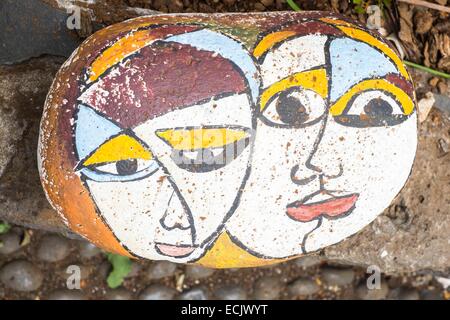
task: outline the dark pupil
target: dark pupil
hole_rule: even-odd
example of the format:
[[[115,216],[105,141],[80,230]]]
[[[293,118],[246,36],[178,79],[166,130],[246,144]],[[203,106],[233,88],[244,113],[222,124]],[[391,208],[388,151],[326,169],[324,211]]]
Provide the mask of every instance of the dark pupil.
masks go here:
[[[119,175],[129,175],[137,172],[137,160],[135,159],[128,159],[126,160],[122,160],[117,162],[116,164],[116,168]]]
[[[377,98],[370,101],[366,104],[364,108],[364,112],[368,115],[373,116],[379,116],[392,115],[393,111],[393,109],[391,105],[386,101],[380,98]]]
[[[305,106],[300,102],[298,98],[282,92],[278,99],[276,106],[277,111],[281,121],[287,124],[292,125],[299,125],[307,121],[309,117],[309,115],[306,110]]]

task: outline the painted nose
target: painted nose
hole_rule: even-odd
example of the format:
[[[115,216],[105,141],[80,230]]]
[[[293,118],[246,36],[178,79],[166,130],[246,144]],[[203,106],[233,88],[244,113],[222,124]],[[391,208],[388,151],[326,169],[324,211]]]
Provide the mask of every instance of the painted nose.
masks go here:
[[[167,209],[164,215],[160,220],[160,224],[167,230],[171,230],[176,229],[186,230],[190,228],[191,224],[189,220],[189,216],[180,199],[174,190],[168,202]]]

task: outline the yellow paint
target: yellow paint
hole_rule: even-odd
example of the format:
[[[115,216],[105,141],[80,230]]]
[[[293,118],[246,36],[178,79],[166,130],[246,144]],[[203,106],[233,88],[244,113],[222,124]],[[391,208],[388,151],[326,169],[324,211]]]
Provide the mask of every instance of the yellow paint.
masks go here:
[[[391,48],[368,33],[360,29],[344,26],[336,26],[341,30],[347,35],[352,38],[362,41],[382,51],[386,55],[394,62],[398,69],[405,79],[410,79],[409,75],[406,69],[401,60]]]
[[[271,33],[266,36],[260,41],[256,47],[253,52],[253,54],[257,59],[261,56],[268,50],[276,44],[286,39],[287,38],[296,34],[294,31],[279,31],[281,32],[277,32]]]
[[[382,90],[394,95],[397,100],[401,103],[405,115],[408,115],[412,113],[414,109],[414,103],[407,93],[406,94],[403,90],[384,79],[369,79],[361,82],[357,84],[350,89],[330,108],[331,115],[336,116],[341,115],[347,106],[352,97],[361,92],[367,90]]]
[[[127,135],[123,134],[116,137],[108,141],[99,147],[89,158],[85,160],[83,164],[85,166],[113,162],[130,159],[138,159],[149,160],[153,158],[153,156],[151,152],[143,147],[137,140]]]
[[[126,57],[132,54],[155,40],[155,37],[150,35],[148,30],[140,30],[142,31],[137,31],[120,39],[103,52],[91,65],[89,81],[92,82],[96,80],[108,69],[124,59]]]
[[[205,267],[218,268],[228,268],[251,267],[269,265],[289,260],[290,259],[263,259],[250,254],[233,242],[229,235],[223,231],[212,247],[207,252],[197,263]]]
[[[337,25],[342,25],[352,27],[356,27],[356,26],[350,23],[343,20],[331,18],[320,18],[319,20],[330,24]]]
[[[298,86],[303,88],[312,90],[324,98],[328,96],[328,84],[327,77],[325,69],[318,69],[297,73],[292,75],[273,84],[262,93],[260,100],[260,107],[262,112],[265,109],[268,102],[272,97],[278,93],[283,91],[292,87]]]
[[[238,141],[249,136],[248,132],[244,130],[225,128],[195,128],[193,129],[170,129],[156,132],[156,134],[173,148],[179,150],[190,150],[220,147]]]

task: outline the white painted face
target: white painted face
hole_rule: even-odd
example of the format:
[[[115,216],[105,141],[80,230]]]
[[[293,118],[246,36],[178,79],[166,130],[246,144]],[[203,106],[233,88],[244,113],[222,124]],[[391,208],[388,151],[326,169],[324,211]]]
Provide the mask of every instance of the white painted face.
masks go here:
[[[227,223],[226,228],[235,241],[255,255],[267,258],[282,258],[313,251],[338,242],[363,228],[387,207],[403,186],[410,172],[416,151],[417,133],[416,114],[412,110],[413,103],[403,90],[386,80],[399,75],[399,71],[387,57],[367,44],[347,38],[330,39],[324,35],[309,35],[290,39],[272,49],[262,58],[261,69],[263,88],[260,98],[261,113],[258,119],[251,166],[251,173],[236,211]]]
[[[90,169],[85,167],[82,172],[87,177],[86,183],[102,217],[122,244],[135,255],[155,260],[162,259],[178,262],[192,261],[202,255],[206,247],[217,235],[225,219],[235,205],[240,190],[246,178],[251,147],[249,146],[252,124],[252,116],[251,103],[247,94],[243,93],[216,98],[201,104],[172,111],[141,124],[124,133],[116,134],[110,141],[124,135],[121,148],[128,142],[135,153],[139,151],[139,146],[129,139],[136,141],[145,149],[138,160],[116,161]],[[230,155],[230,146],[236,146],[234,154]],[[105,146],[103,151],[98,148],[97,152],[108,153]],[[85,118],[92,120],[92,116],[86,115]],[[110,150],[118,150],[111,146]],[[228,156],[224,160],[224,152]]]

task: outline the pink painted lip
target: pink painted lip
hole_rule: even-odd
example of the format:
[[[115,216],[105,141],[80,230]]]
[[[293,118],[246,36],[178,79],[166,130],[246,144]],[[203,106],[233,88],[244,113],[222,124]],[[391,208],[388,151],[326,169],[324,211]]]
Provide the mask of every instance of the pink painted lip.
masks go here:
[[[173,257],[182,257],[190,255],[196,248],[197,247],[192,246],[182,245],[180,246],[167,244],[157,243],[155,246],[158,252],[163,255]]]
[[[353,209],[356,202],[358,200],[359,194],[344,195],[346,196],[335,197],[321,201],[306,204],[304,203],[295,203],[287,206],[287,215],[291,218],[297,221],[308,222],[316,219],[321,216],[332,217],[338,217],[346,214]]]

